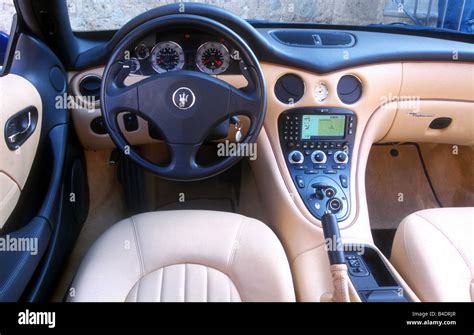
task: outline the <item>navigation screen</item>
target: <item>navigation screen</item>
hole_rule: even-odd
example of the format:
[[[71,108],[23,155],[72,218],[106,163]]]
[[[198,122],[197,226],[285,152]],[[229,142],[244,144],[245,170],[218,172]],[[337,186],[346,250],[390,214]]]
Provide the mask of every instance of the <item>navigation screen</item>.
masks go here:
[[[345,115],[302,115],[302,123],[301,140],[308,140],[312,139],[316,137],[344,137],[345,133]]]

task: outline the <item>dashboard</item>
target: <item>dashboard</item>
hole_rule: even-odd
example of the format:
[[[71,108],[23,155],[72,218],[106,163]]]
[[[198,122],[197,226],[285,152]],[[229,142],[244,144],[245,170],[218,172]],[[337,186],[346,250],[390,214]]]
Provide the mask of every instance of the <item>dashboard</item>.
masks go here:
[[[240,52],[222,37],[194,30],[187,30],[183,29],[163,34],[151,34],[133,46],[129,54],[132,65],[131,74],[148,76],[156,74],[179,70],[184,70],[199,71],[210,75],[231,74],[240,74],[239,62],[241,59]]]

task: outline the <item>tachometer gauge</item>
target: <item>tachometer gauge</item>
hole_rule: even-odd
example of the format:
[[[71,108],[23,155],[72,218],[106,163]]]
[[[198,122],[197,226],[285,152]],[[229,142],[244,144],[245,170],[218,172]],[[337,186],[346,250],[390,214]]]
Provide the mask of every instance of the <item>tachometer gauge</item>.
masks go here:
[[[145,45],[144,44],[140,44],[136,46],[134,50],[136,57],[140,60],[142,60],[148,58],[150,54],[149,48]]]
[[[217,42],[207,42],[199,47],[196,54],[196,64],[199,69],[203,72],[209,74],[215,75],[220,74],[226,71],[230,64],[230,57],[228,49],[222,44]]]
[[[182,69],[185,63],[185,59],[184,52],[180,45],[176,43],[171,41],[157,43],[153,49],[151,53],[151,64],[154,70],[159,73]]]
[[[131,68],[130,73],[135,74],[137,74],[141,67],[140,61],[137,58],[133,57],[131,59],[130,57],[131,64]]]

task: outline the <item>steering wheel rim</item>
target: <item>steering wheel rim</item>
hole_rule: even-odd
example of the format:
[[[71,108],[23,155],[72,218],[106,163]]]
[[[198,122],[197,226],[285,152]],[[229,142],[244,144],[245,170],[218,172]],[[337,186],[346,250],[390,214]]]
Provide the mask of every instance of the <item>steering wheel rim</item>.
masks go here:
[[[196,163],[196,154],[207,136],[218,124],[234,115],[244,115],[250,118],[250,129],[240,144],[254,143],[263,125],[266,111],[266,85],[260,65],[255,55],[246,42],[230,29],[216,21],[202,16],[187,14],[172,14],[152,19],[130,31],[115,47],[104,71],[101,88],[101,110],[105,125],[114,144],[134,162],[154,174],[167,179],[186,181],[205,179],[223,172],[237,163],[242,157],[236,156],[226,157],[214,164],[203,166]],[[211,31],[223,37],[241,51],[241,69],[249,84],[246,88],[238,89],[221,80],[206,74],[194,71],[172,71],[162,74],[156,74],[127,87],[123,82],[129,73],[129,64],[122,62],[124,53],[134,43],[153,31],[157,31],[161,28],[168,28],[172,25],[179,26],[194,27]],[[171,152],[171,162],[165,167],[152,162],[142,156],[127,142],[118,125],[118,114],[128,111],[144,118],[160,130]],[[180,98],[187,95],[193,103],[187,103],[181,108]],[[201,128],[204,123],[206,128]]]

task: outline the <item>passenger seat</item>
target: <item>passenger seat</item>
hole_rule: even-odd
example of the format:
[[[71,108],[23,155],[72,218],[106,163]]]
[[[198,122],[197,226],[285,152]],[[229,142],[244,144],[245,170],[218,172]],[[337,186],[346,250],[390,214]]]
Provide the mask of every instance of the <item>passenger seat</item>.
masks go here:
[[[474,207],[468,208],[446,208],[423,210],[410,215],[402,221],[396,233],[392,249],[391,262],[422,301],[427,302],[474,302]]]

